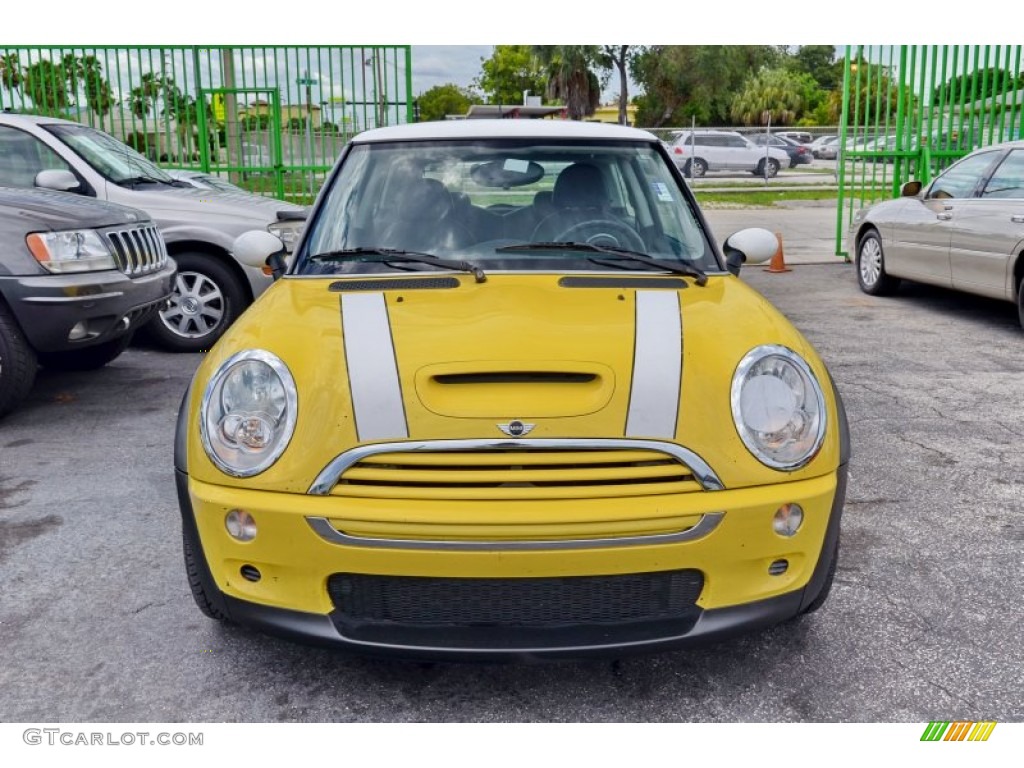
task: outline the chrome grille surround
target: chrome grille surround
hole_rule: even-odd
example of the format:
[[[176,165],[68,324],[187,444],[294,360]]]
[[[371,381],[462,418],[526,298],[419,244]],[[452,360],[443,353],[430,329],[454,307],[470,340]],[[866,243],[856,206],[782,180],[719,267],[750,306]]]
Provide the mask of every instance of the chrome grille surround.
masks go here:
[[[119,270],[130,277],[136,277],[159,271],[165,268],[168,260],[168,254],[164,240],[157,227],[151,224],[123,229],[107,230],[104,234],[113,252]]]
[[[311,495],[329,495],[342,480],[346,472],[360,462],[382,454],[439,454],[463,452],[468,453],[489,453],[506,452],[526,454],[537,452],[549,453],[560,452],[593,452],[597,457],[602,452],[629,451],[649,451],[659,453],[664,461],[675,461],[704,491],[724,490],[722,482],[708,464],[694,452],[671,442],[636,439],[557,439],[487,439],[404,441],[363,445],[340,454],[321,471],[307,492]]]

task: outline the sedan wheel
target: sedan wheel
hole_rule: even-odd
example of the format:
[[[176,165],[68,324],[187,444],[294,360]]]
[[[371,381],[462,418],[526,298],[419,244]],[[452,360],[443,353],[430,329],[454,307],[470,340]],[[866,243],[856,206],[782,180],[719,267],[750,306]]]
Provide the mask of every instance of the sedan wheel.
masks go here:
[[[891,293],[898,287],[899,280],[886,274],[884,262],[884,253],[879,234],[874,229],[863,235],[859,243],[856,255],[856,266],[859,285],[864,292],[873,295],[883,295]]]
[[[1019,321],[1023,329],[1024,327],[1024,278],[1018,283],[1017,296],[1017,301],[1019,317]]]

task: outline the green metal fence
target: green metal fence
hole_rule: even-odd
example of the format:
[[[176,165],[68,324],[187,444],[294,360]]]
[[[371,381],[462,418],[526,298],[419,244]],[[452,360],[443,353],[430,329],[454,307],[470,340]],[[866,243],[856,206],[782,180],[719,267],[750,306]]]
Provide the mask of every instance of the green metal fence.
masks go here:
[[[837,167],[839,194],[837,210],[836,253],[849,258],[843,243],[847,227],[857,209],[881,199],[899,196],[901,184],[914,178],[927,182],[947,165],[978,147],[1023,137],[1024,75],[1021,65],[1022,46],[974,46],[859,46],[846,48],[842,123],[840,127],[840,143],[843,148]]]
[[[0,109],[57,116],[85,123],[112,134],[164,166],[215,172],[254,192],[303,201],[314,196],[346,141],[359,130],[413,120],[410,46],[330,46],[197,47],[193,46],[86,47],[0,46]]]

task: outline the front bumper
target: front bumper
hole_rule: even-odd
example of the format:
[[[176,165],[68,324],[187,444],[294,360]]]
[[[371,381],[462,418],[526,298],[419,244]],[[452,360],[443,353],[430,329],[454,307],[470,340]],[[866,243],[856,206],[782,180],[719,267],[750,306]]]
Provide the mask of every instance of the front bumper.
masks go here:
[[[699,517],[699,507],[724,511],[715,529],[695,539],[621,547],[485,551],[406,549],[332,542],[314,530],[310,518],[336,518],[337,499],[239,490],[197,483],[179,469],[176,474],[184,534],[200,557],[200,578],[209,600],[231,620],[276,634],[362,653],[434,659],[578,658],[658,651],[711,641],[778,623],[803,612],[827,585],[828,571],[838,547],[840,517],[845,497],[846,464],[831,476],[759,488],[694,494],[688,502]],[[340,573],[387,577],[411,577],[420,581],[475,580],[507,584],[528,579],[547,581],[658,574],[683,569],[702,574],[700,596],[676,615],[640,620],[628,619],[546,625],[542,627],[433,624],[429,626],[352,620],[328,593],[329,580]],[[781,503],[799,502],[806,511],[805,525],[792,540],[772,533],[770,518]],[[229,538],[222,523],[227,510],[239,507],[249,510],[260,524],[256,540],[243,544]],[[257,583],[240,577],[244,566],[256,567],[262,575]],[[783,574],[771,575],[768,567],[782,559],[789,565]]]
[[[173,261],[169,260],[164,268],[150,274],[132,278],[116,270],[106,270],[97,272],[0,277],[0,290],[32,347],[40,352],[59,352],[97,344],[117,337],[144,324],[171,294],[176,267]],[[85,336],[73,341],[68,338],[72,328],[79,323],[85,324]]]

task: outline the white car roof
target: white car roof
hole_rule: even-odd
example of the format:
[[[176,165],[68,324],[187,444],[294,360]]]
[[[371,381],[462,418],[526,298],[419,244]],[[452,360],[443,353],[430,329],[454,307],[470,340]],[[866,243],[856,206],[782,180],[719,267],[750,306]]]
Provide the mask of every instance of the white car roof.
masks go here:
[[[606,123],[540,119],[466,119],[405,124],[368,130],[352,138],[353,143],[367,143],[372,142],[460,139],[529,138],[554,139],[566,138],[599,140],[658,141],[657,137],[647,131]]]

